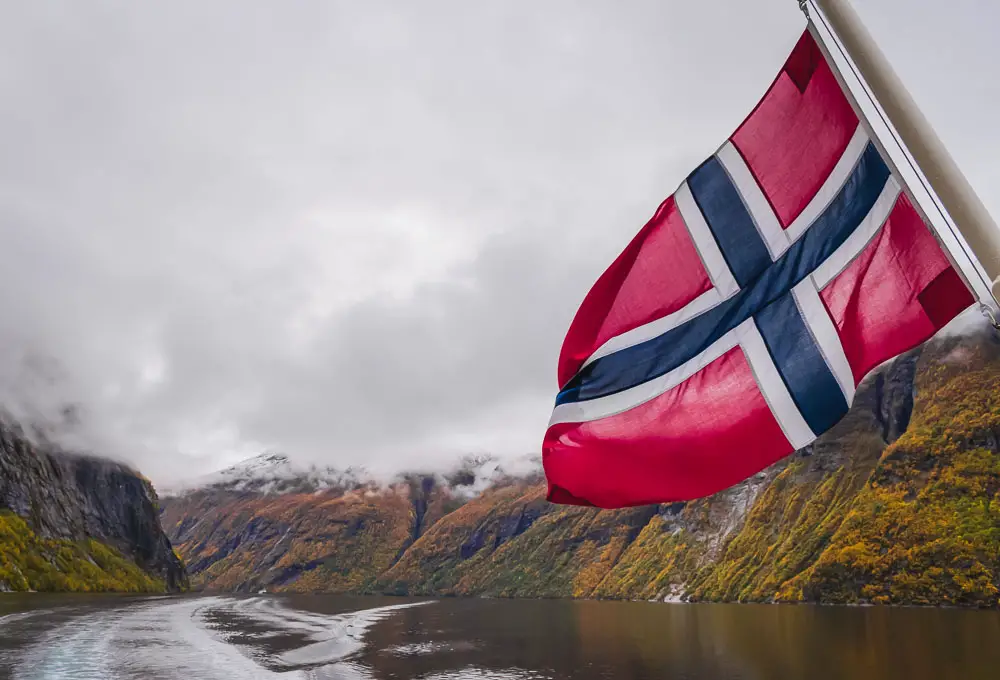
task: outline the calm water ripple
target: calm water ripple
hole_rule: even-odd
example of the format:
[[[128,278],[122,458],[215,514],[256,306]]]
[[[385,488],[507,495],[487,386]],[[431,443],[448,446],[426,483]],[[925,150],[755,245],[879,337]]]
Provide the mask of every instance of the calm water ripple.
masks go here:
[[[0,678],[19,680],[109,680],[368,679],[489,680],[596,679],[767,680],[787,678],[873,680],[996,679],[1000,673],[1000,612],[948,610],[544,601],[449,600],[436,601],[318,596],[131,598],[8,596],[0,597]]]

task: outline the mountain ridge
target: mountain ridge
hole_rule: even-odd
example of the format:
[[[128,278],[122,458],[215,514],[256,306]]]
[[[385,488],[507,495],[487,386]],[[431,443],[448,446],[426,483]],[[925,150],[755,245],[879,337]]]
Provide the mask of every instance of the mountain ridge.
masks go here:
[[[438,475],[414,474],[390,485],[302,496],[204,490],[164,502],[163,524],[188,561],[197,587],[225,590],[279,590],[517,597],[573,597],[656,600],[998,605],[1000,574],[1000,338],[986,331],[941,338],[884,366],[861,385],[849,415],[819,440],[733,488],[699,501],[613,511],[550,505],[542,478],[502,477],[472,494],[460,495]]]
[[[530,455],[502,458],[486,454],[461,456],[452,466],[439,466],[435,471],[415,469],[389,475],[375,474],[360,466],[340,468],[301,462],[284,453],[264,452],[218,471],[162,487],[159,495],[167,499],[210,490],[277,495],[296,493],[316,493],[364,488],[377,489],[390,487],[415,476],[433,477],[438,483],[449,487],[457,494],[471,497],[506,479],[542,479],[543,473],[540,456]]]

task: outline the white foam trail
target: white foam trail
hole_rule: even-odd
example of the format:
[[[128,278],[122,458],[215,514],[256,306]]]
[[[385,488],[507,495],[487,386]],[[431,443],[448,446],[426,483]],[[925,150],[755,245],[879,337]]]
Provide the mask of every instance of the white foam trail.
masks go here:
[[[294,629],[298,632],[306,632],[321,635],[326,632],[332,617],[289,609],[272,599],[254,598],[249,600],[237,601],[232,607],[233,612],[252,619],[257,622],[274,626],[282,630]]]
[[[276,674],[260,666],[233,646],[216,639],[205,627],[201,612],[216,603],[211,600],[189,600],[178,602],[145,604],[86,615],[50,630],[38,643],[27,650],[14,672],[14,680],[113,680],[129,678],[195,678],[207,680],[241,678],[252,680],[273,678]],[[284,675],[289,680],[307,677],[300,673]]]
[[[175,600],[145,601],[110,610],[104,610],[80,616],[54,627],[21,654],[13,676],[15,680],[233,680],[237,678],[252,680],[317,680],[337,678],[367,680],[371,676],[365,668],[348,659],[363,648],[365,631],[374,623],[415,604],[396,605],[335,615],[324,615],[289,609],[276,600],[259,598],[245,600],[223,597]],[[234,644],[229,635],[212,624],[214,616],[242,617],[269,629],[255,639],[282,635],[306,637],[307,644],[274,657],[252,644]]]
[[[379,654],[403,657],[422,656],[441,653],[462,651],[467,652],[477,649],[479,645],[473,641],[465,640],[461,641],[439,642],[424,642],[390,646],[380,649]]]
[[[424,603],[410,603],[388,606],[340,615],[327,617],[327,630],[315,636],[312,644],[283,653],[279,659],[286,664],[294,666],[298,665],[326,663],[345,658],[358,651],[363,647],[363,635],[371,625],[400,610],[416,606]]]
[[[109,635],[116,628],[118,616],[114,611],[101,616],[101,625],[97,626],[90,616],[69,621],[43,636],[41,640],[24,653],[13,673],[14,680],[59,680],[71,678],[82,680],[111,680],[115,677],[106,666],[109,654]],[[59,630],[58,641],[52,634]]]
[[[454,649],[454,645],[445,643],[423,642],[392,646],[385,648],[382,653],[398,656],[418,656],[431,654],[443,651],[449,651]]]
[[[2,629],[8,625],[34,617],[49,613],[53,610],[43,609],[30,611],[13,613],[8,615],[0,616],[0,629]]]

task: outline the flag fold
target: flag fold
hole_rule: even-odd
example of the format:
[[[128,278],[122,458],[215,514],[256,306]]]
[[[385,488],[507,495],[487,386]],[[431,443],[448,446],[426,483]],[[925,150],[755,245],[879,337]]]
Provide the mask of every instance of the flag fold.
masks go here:
[[[552,502],[612,508],[692,499],[715,493],[747,478],[814,440],[844,417],[862,378],[879,364],[927,340],[975,300],[868,135],[812,36],[806,31],[763,100],[719,151],[691,173],[594,285],[571,324],[558,361],[559,392],[543,445],[543,460]]]

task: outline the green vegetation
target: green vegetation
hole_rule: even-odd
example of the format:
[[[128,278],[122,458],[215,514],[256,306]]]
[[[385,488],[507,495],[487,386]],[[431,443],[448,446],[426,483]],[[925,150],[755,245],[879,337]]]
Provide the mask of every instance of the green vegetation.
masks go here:
[[[438,522],[408,550],[401,560],[381,578],[375,589],[396,594],[486,595],[500,597],[587,597],[618,560],[624,550],[654,512],[653,508],[607,512],[589,509],[554,506],[546,502],[544,486],[520,484],[488,491]]]
[[[17,591],[126,592],[165,592],[165,583],[151,577],[115,549],[94,540],[76,541],[49,539],[38,536],[22,518],[7,510],[0,510],[0,588]]]
[[[1000,393],[1000,362],[986,360],[986,345],[974,348],[959,347],[920,373],[915,417],[906,433],[885,452],[868,485],[861,491],[842,525],[818,561],[780,589],[779,598],[847,602],[942,604],[997,606],[1000,580]]]

